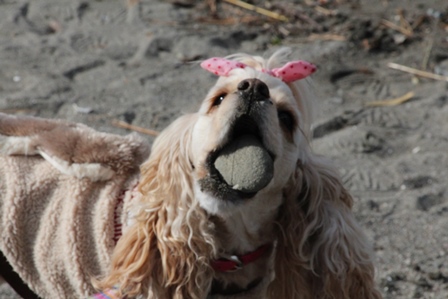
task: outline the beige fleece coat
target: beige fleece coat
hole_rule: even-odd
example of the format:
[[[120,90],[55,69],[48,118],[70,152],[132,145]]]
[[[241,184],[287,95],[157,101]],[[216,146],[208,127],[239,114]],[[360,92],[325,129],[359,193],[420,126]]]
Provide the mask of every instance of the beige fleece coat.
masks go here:
[[[120,222],[126,222],[126,215],[118,205],[124,199],[124,211],[126,211],[132,191],[138,180],[139,166],[149,155],[149,145],[141,138],[132,134],[124,137],[95,131],[83,125],[35,118],[10,116],[0,113],[0,248],[14,269],[29,286],[35,292],[42,298],[82,298],[94,293],[90,278],[104,273],[109,265],[111,252],[114,246],[114,229]]]

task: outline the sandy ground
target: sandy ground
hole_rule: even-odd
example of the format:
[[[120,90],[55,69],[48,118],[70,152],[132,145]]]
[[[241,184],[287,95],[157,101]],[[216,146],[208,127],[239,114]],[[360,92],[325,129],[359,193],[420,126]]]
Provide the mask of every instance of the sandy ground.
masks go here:
[[[448,298],[448,193],[446,185],[448,174],[448,83],[429,79],[418,79],[406,73],[388,68],[386,63],[393,62],[448,76],[448,4],[445,0],[353,1],[251,1],[272,10],[289,16],[290,22],[277,22],[227,4],[218,4],[216,13],[220,18],[213,17],[213,1],[143,1],[137,5],[129,6],[123,1],[40,0],[36,1],[0,0],[0,111],[83,122],[99,130],[121,134],[130,132],[112,124],[113,119],[160,131],[181,113],[195,111],[215,79],[190,61],[242,52],[257,54],[271,53],[280,46],[293,47],[293,58],[310,60],[319,66],[319,72],[314,76],[320,110],[317,115],[314,146],[317,151],[332,158],[340,169],[346,185],[356,198],[355,212],[374,245],[378,263],[378,282],[386,298]],[[413,99],[396,106],[367,106],[375,101],[396,98],[413,91]],[[413,29],[401,32],[380,24],[382,18],[406,28],[405,18]],[[0,298],[16,298],[6,285],[0,283]],[[405,10],[400,24],[400,7]],[[326,41],[322,34],[332,34]]]

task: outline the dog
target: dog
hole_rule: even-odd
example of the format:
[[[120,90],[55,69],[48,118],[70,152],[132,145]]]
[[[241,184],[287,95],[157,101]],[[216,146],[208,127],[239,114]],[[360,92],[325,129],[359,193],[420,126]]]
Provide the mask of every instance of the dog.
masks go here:
[[[290,62],[283,66],[287,50],[275,52],[269,60],[245,55],[236,55],[226,59],[216,58],[202,62],[202,67],[220,77],[210,90],[197,113],[184,115],[164,130],[154,143],[150,157],[142,166],[139,189],[142,195],[135,223],[126,230],[115,249],[109,274],[96,283],[102,289],[120,285],[120,293],[131,296],[147,294],[148,298],[351,298],[377,299],[382,297],[374,282],[374,269],[370,246],[350,210],[354,202],[328,161],[312,152],[310,146],[313,97],[306,77],[315,71],[314,65],[303,61]],[[229,186],[217,172],[213,161],[220,150],[242,134],[253,135],[273,157],[273,177],[262,190],[248,194]]]
[[[304,61],[287,62],[288,50],[284,49],[275,53],[267,60],[260,57],[239,54],[223,58],[213,58],[200,63],[203,68],[219,77],[203,101],[198,112],[181,116],[163,131],[155,141],[148,159],[141,166],[137,187],[126,188],[139,195],[132,198],[126,194],[122,235],[111,250],[111,259],[103,261],[101,273],[92,282],[97,289],[117,298],[197,299],[264,298],[312,299],[348,298],[381,299],[381,294],[375,286],[373,254],[370,245],[351,211],[353,199],[343,186],[336,171],[326,159],[313,153],[310,144],[312,137],[311,127],[314,101],[311,84],[307,78],[317,69],[314,65]],[[255,187],[229,181],[216,162],[230,146],[248,139],[262,153],[242,157],[254,159],[254,164],[266,160],[267,165]],[[237,171],[243,166],[235,164]]]

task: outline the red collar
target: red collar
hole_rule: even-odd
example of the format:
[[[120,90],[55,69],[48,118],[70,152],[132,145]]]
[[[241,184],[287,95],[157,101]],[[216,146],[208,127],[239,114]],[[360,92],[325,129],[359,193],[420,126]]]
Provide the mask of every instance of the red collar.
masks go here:
[[[257,260],[264,255],[264,254],[271,246],[270,244],[266,244],[261,246],[254,251],[240,256],[233,255],[228,258],[221,258],[217,260],[212,261],[211,265],[214,270],[220,272],[231,272],[239,270],[243,268],[244,266]]]

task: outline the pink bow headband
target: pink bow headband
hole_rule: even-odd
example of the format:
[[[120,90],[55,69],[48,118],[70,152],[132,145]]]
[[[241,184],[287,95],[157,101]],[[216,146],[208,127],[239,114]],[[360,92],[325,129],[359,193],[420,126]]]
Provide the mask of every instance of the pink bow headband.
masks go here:
[[[316,71],[317,67],[313,64],[305,61],[300,60],[296,61],[287,62],[283,67],[279,68],[275,68],[271,70],[261,70],[270,75],[278,78],[287,83],[293,82],[307,77]],[[228,76],[229,72],[234,69],[240,68],[244,69],[248,66],[240,62],[229,60],[222,58],[215,57],[206,60],[201,63],[201,67],[208,71],[213,73],[219,76]]]

